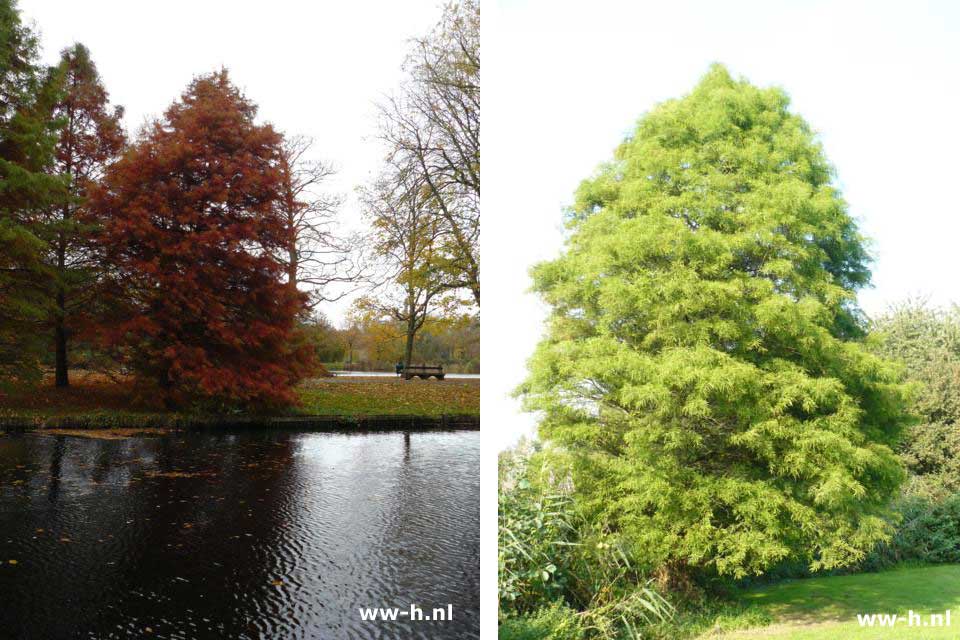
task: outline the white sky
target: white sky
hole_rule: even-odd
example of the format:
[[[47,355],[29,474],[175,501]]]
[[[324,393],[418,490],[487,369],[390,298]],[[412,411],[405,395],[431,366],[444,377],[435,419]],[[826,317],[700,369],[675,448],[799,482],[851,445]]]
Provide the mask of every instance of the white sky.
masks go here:
[[[871,314],[912,294],[926,294],[938,305],[960,300],[960,208],[958,204],[960,125],[960,2],[780,2],[765,0],[753,2],[489,2],[484,5],[485,90],[484,263],[485,303],[483,354],[486,365],[483,405],[484,424],[495,427],[498,449],[533,431],[534,418],[517,412],[517,403],[504,398],[524,378],[525,362],[541,332],[544,307],[526,291],[528,266],[557,254],[562,240],[561,215],[579,182],[605,161],[639,116],[660,101],[687,93],[715,60],[758,85],[781,85],[793,98],[793,108],[819,132],[851,211],[860,221],[862,232],[873,240],[875,288],[861,293],[861,305]]]
[[[260,107],[259,116],[283,132],[313,136],[316,157],[334,164],[340,171],[329,183],[331,191],[349,196],[340,213],[348,229],[360,226],[355,187],[368,181],[378,169],[383,152],[376,139],[376,101],[399,85],[409,38],[425,35],[440,18],[442,0],[311,2],[293,0],[251,1],[204,0],[149,2],[110,0],[19,0],[19,7],[25,22],[34,21],[41,32],[44,62],[54,64],[62,49],[78,41],[88,46],[113,103],[126,107],[125,126],[132,133],[149,117],[160,116],[196,75],[227,67],[233,80]],[[350,301],[320,307],[334,321],[340,320]]]

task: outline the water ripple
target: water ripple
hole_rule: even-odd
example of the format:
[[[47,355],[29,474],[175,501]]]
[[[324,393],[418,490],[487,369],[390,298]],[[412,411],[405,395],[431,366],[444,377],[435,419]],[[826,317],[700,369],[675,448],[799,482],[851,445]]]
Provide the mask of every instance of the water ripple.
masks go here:
[[[0,628],[18,638],[200,638],[479,638],[479,433],[299,434],[251,431],[233,434],[196,434],[108,441],[29,435],[0,437]],[[363,622],[358,607],[408,607],[413,603],[429,615],[434,608],[453,607],[453,622]]]

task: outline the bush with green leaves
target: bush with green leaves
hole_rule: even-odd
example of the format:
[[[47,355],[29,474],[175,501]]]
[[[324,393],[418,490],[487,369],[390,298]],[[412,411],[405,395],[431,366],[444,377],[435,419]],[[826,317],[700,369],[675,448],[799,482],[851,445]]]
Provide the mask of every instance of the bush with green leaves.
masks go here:
[[[904,497],[897,505],[897,531],[889,542],[880,545],[869,557],[863,568],[870,570],[877,570],[903,563],[960,563],[960,493],[940,500],[915,495]]]
[[[914,299],[896,306],[875,320],[872,327],[878,351],[881,355],[901,362],[905,367],[907,378],[914,383],[914,395],[911,407],[919,421],[908,430],[899,448],[900,455],[912,477],[906,488],[909,495],[921,495],[936,500],[960,491],[960,309],[940,309],[929,306],[925,301]]]
[[[905,475],[893,448],[909,418],[897,368],[864,346],[865,322],[856,305],[856,290],[869,282],[866,249],[833,180],[833,171],[807,122],[789,110],[789,99],[781,89],[758,89],[715,65],[690,95],[661,104],[646,114],[609,163],[580,185],[569,219],[570,233],[563,256],[533,269],[534,287],[552,308],[546,336],[530,361],[530,376],[521,388],[529,409],[541,411],[540,437],[563,446],[572,457],[577,504],[589,522],[614,534],[633,557],[667,577],[702,571],[737,577],[760,573],[787,561],[800,560],[815,570],[854,565],[891,533],[885,514]]]
[[[567,585],[567,566],[570,562],[571,548],[578,543],[571,496],[561,490],[544,487],[541,478],[535,478],[536,484],[530,481],[530,451],[519,450],[502,454],[500,464],[499,524],[499,596],[501,606],[517,612],[531,612],[564,596]]]

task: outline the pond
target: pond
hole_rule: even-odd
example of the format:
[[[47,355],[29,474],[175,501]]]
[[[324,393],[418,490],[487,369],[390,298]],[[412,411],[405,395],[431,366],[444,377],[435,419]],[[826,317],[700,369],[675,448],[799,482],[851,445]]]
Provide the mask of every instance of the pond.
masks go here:
[[[230,433],[206,432],[107,440],[31,434],[0,436],[0,629],[13,638],[395,638],[474,638],[479,636],[479,432],[300,433],[250,430]],[[362,621],[360,607],[400,608],[396,621]],[[435,608],[452,614],[452,620],[408,620],[420,611],[428,618]]]

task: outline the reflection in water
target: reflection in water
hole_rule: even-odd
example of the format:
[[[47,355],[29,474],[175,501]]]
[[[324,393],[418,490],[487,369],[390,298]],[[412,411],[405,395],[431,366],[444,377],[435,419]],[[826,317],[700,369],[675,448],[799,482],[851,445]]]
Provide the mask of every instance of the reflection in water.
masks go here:
[[[50,502],[56,502],[59,495],[61,470],[64,447],[64,442],[62,438],[58,438],[53,446],[50,457],[51,458],[49,479],[48,498]]]
[[[296,434],[252,431],[232,434],[209,433],[117,440],[95,440],[32,435],[0,437],[0,629],[16,638],[234,637],[239,638],[467,638],[479,636],[479,433]],[[453,608],[453,622],[362,622],[357,607],[419,607],[428,613],[449,603]]]

